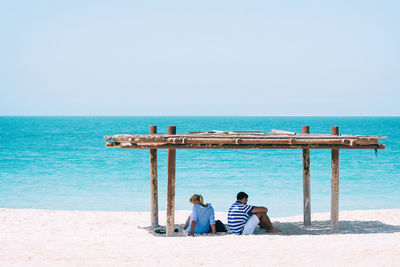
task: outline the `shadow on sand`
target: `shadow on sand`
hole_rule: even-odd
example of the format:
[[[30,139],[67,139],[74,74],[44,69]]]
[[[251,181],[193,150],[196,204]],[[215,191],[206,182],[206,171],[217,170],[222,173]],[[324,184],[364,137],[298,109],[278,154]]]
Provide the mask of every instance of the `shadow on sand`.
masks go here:
[[[400,232],[400,226],[389,225],[378,221],[339,221],[339,230],[336,234],[366,234],[389,233]],[[313,221],[311,226],[304,226],[302,222],[274,222],[274,226],[283,231],[278,235],[328,235],[332,234],[331,231],[330,219],[325,221]],[[269,234],[262,229],[258,227],[255,232],[255,234]]]
[[[400,226],[389,225],[378,221],[339,221],[339,230],[336,234],[367,234],[390,233],[400,232]],[[330,220],[324,221],[313,221],[311,226],[305,226],[300,222],[274,222],[274,226],[281,230],[282,232],[273,235],[331,235]],[[156,229],[159,233],[154,232],[150,227],[139,227],[148,231],[155,236],[165,236],[165,226],[161,226]],[[178,224],[174,226],[178,231],[174,236],[185,236],[183,229],[183,224]],[[253,234],[257,235],[272,235],[258,226]],[[227,233],[217,233],[217,236],[232,234],[229,230]],[[200,236],[215,236],[208,234],[203,234]],[[226,224],[227,230],[228,228]]]

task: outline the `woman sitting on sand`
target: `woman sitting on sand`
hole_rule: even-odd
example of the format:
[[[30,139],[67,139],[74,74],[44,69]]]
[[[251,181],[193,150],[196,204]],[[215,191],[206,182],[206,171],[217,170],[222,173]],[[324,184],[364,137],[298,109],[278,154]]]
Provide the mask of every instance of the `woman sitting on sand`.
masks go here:
[[[184,226],[188,234],[194,236],[194,233],[198,234],[203,233],[207,233],[211,232],[216,235],[216,232],[214,210],[210,203],[204,204],[202,195],[195,194],[190,198],[190,202],[194,205],[193,206],[192,212],[188,218]]]

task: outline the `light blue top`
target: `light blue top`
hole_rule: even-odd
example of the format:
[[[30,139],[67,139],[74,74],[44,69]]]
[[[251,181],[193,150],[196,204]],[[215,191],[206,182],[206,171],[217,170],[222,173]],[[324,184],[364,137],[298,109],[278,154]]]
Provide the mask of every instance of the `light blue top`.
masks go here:
[[[208,233],[210,229],[210,225],[215,224],[215,221],[214,210],[210,203],[207,203],[207,207],[203,207],[202,205],[198,204],[194,205],[190,217],[190,221],[189,225],[186,229],[187,232],[190,232],[192,221],[196,221],[196,226],[194,232],[195,233]]]

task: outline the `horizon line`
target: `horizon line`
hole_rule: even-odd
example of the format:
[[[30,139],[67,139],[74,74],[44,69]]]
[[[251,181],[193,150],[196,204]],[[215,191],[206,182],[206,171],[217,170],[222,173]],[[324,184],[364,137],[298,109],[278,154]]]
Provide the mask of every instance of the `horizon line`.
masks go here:
[[[287,114],[273,115],[219,115],[163,115],[87,115],[83,114],[77,115],[62,115],[57,115],[0,115],[0,117],[400,117],[400,113],[399,115],[361,115],[357,114],[347,115],[303,115],[305,114],[299,115],[291,115]]]

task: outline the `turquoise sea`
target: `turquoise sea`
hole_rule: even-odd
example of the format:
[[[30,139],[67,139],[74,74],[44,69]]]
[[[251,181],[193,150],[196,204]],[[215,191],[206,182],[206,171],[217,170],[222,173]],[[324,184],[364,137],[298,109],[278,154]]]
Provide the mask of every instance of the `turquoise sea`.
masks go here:
[[[168,125],[176,125],[178,132],[206,130],[258,130],[267,132],[276,129],[300,132],[302,125],[309,125],[311,133],[330,133],[330,126],[339,126],[341,134],[355,134],[389,136],[380,142],[386,144],[386,149],[378,151],[377,156],[374,150],[340,150],[340,210],[400,208],[400,117],[167,117],[0,117],[0,208],[22,208],[121,211],[149,211],[149,150],[124,150],[117,148],[105,148],[103,136],[112,134],[131,133],[148,133],[148,125],[158,125],[158,133],[166,133]],[[235,198],[237,191],[246,191],[250,196],[250,204],[267,206],[272,217],[302,214],[302,150],[177,150],[176,183],[176,209],[191,209],[189,198],[193,193],[202,193],[206,202],[211,202],[217,211],[226,211]],[[311,212],[326,212],[330,210],[330,150],[311,150]],[[162,211],[166,205],[166,150],[159,150],[159,206]]]

